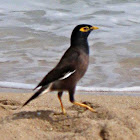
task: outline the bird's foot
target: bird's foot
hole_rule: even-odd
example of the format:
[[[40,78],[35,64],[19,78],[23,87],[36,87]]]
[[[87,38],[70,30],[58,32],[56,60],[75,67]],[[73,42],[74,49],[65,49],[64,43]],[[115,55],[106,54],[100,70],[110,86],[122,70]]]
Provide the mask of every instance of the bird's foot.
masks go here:
[[[88,106],[88,108],[86,109],[88,109],[92,112],[96,113],[98,112],[94,109]]]
[[[66,113],[60,112],[55,112],[54,115],[66,115]]]
[[[61,113],[60,111],[59,113],[57,112],[53,114],[55,115],[66,115],[67,114],[64,108]]]
[[[92,112],[96,113],[96,110],[95,110],[89,106],[85,104],[77,102],[74,102],[73,104],[86,108]]]

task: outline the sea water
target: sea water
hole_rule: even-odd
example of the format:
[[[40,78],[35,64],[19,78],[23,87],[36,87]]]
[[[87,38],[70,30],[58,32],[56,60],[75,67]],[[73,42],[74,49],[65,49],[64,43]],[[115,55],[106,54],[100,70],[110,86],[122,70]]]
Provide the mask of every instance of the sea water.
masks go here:
[[[38,0],[22,1],[16,0],[11,2],[10,0],[0,0],[0,74],[0,87],[24,88],[31,89],[56,65],[63,54],[70,45],[70,36],[73,29],[76,25],[86,23],[99,27],[99,30],[94,31],[89,35],[90,55],[90,64],[88,70],[85,75],[80,81],[78,85],[80,87],[78,90],[93,90],[103,91],[116,90],[139,91],[140,81],[140,0],[133,1],[129,0],[76,0],[67,1],[65,0],[60,1],[54,0],[46,0],[48,1]]]

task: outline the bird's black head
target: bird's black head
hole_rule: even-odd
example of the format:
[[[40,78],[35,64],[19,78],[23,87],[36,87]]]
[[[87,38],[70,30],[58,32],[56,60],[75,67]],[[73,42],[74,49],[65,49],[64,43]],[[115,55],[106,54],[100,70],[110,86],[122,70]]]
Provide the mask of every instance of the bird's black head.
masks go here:
[[[72,44],[75,45],[73,44],[77,45],[75,44],[79,45],[79,43],[82,43],[87,42],[87,38],[91,31],[98,29],[100,28],[86,24],[79,24],[81,25],[77,25],[74,29],[71,35],[71,46]]]

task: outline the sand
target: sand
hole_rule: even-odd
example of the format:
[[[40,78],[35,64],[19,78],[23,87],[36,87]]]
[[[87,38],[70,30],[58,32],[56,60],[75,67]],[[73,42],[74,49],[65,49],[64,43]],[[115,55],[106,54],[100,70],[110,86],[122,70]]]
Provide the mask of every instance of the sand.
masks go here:
[[[63,100],[64,106],[67,112],[67,115],[57,115],[55,114],[61,112],[59,101],[56,94],[53,93],[44,95],[33,101],[28,105],[23,108],[19,109],[19,107],[33,94],[31,93],[27,94],[23,93],[0,93],[0,140],[56,140],[54,139],[61,140],[140,140],[140,97],[127,96],[91,95],[87,94],[75,95],[76,100],[88,104],[95,109],[96,109],[97,113],[91,112],[80,107],[75,106],[69,102],[67,93],[63,96]]]

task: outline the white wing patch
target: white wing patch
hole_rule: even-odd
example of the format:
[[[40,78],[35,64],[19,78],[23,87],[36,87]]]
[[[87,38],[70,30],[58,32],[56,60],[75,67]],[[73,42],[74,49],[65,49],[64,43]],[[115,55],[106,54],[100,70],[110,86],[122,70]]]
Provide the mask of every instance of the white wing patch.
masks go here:
[[[45,90],[40,94],[42,95],[51,91],[52,83],[51,83],[46,90]]]
[[[75,70],[71,72],[68,72],[61,78],[58,80],[63,80],[67,78],[75,72],[77,70]]]

